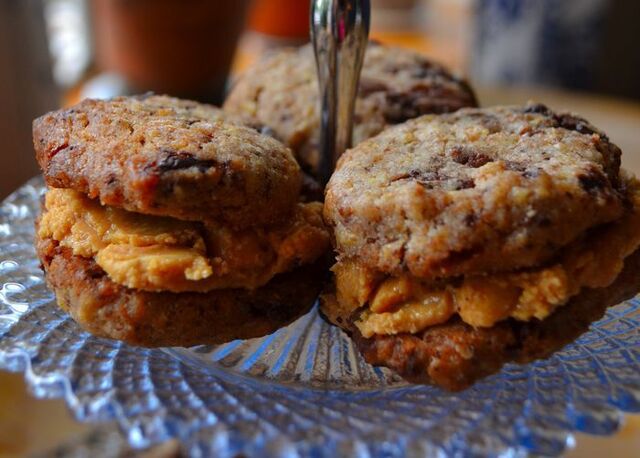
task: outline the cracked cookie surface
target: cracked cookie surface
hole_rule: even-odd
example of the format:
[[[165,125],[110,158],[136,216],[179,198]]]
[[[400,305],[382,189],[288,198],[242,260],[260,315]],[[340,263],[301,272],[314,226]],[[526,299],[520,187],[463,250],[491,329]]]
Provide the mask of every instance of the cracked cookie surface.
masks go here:
[[[120,97],[105,101],[87,99],[70,108],[49,113],[34,121],[33,133],[36,155],[48,186],[73,189],[100,200],[102,204],[151,215],[169,216],[187,220],[219,219],[233,226],[246,226],[270,224],[287,217],[297,203],[302,179],[301,172],[290,150],[278,141],[244,125],[242,120],[211,106],[164,96]]]
[[[422,117],[392,128],[346,152],[342,157],[327,187],[324,214],[328,223],[334,227],[337,251],[342,258],[357,258],[361,264],[378,271],[393,274],[406,272],[423,279],[447,278],[465,274],[507,271],[548,262],[557,250],[574,240],[587,229],[619,218],[625,210],[624,194],[619,176],[620,150],[602,133],[583,119],[569,114],[558,114],[541,105],[530,104],[524,107],[500,107],[485,109],[464,109],[452,114]]]

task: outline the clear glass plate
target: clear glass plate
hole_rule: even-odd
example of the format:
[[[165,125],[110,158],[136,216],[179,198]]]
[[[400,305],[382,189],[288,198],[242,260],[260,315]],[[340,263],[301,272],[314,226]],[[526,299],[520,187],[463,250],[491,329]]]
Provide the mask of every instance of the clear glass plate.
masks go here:
[[[64,397],[77,418],[83,421],[117,421],[128,440],[134,447],[145,447],[177,436],[191,454],[210,456],[368,456],[495,455],[558,454],[573,443],[573,431],[608,435],[618,428],[624,411],[640,411],[640,301],[633,299],[610,309],[606,316],[576,342],[549,359],[526,366],[507,365],[502,372],[461,393],[451,394],[434,388],[407,384],[387,371],[366,365],[343,332],[322,322],[315,310],[283,329],[267,337],[218,346],[183,349],[142,349],[88,335],[55,305],[53,294],[46,288],[33,247],[33,222],[43,190],[41,179],[34,179],[7,198],[0,210],[0,367],[22,372],[37,397]]]

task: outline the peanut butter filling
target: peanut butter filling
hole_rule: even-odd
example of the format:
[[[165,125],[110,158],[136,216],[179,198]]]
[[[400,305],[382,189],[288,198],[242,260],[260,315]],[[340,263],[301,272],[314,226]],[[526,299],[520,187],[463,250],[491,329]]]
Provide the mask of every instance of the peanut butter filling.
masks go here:
[[[390,277],[370,270],[353,261],[343,260],[334,266],[337,299],[343,315],[347,316],[360,307],[367,306],[355,324],[365,338],[377,334],[416,333],[430,326],[444,323],[457,313],[464,322],[476,327],[490,327],[501,320],[512,318],[523,321],[546,318],[584,288],[599,288],[611,285],[622,269],[625,258],[640,247],[640,188],[636,179],[628,179],[628,192],[632,207],[621,219],[596,229],[566,247],[555,264],[527,271],[465,277],[442,283],[425,282],[409,275]]]
[[[102,205],[80,193],[67,189],[50,189],[45,196],[45,209],[40,221],[38,233],[41,238],[51,238],[73,251],[74,255],[93,258],[114,282],[132,288],[151,291],[200,292],[226,288],[256,288],[265,284],[277,274],[288,271],[299,265],[314,262],[330,247],[329,236],[322,222],[320,203],[298,204],[290,221],[282,226],[236,231],[214,221],[190,222],[169,218],[144,215]]]

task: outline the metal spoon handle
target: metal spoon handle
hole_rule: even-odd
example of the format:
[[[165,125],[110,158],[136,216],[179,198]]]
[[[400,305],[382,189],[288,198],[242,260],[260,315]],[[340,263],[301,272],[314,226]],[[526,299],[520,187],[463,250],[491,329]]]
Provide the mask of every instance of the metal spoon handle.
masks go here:
[[[311,0],[311,39],[314,47],[321,100],[321,118],[319,175],[325,185],[334,169],[339,156],[352,145],[353,115],[357,88],[364,55],[367,45],[370,21],[370,0]]]

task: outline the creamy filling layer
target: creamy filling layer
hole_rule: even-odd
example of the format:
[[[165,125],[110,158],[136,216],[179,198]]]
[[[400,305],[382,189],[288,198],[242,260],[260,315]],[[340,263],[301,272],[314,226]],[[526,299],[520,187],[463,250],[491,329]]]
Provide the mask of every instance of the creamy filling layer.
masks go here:
[[[45,206],[39,225],[38,235],[42,238],[53,238],[62,246],[70,248],[75,255],[94,259],[114,282],[132,288],[151,291],[200,292],[226,288],[256,288],[265,284],[277,274],[288,271],[299,265],[313,263],[330,248],[329,235],[322,221],[322,204],[316,203],[298,204],[291,219],[284,225],[267,228],[256,228],[238,231],[213,221],[190,222],[169,218],[144,215],[102,205],[80,193],[67,189],[49,189],[45,198]]]
[[[390,277],[366,268],[354,261],[342,260],[334,266],[337,298],[343,317],[362,307],[366,307],[354,323],[365,338],[377,334],[416,333],[430,326],[444,323],[457,313],[464,322],[476,327],[490,327],[501,320],[512,318],[523,321],[546,318],[584,288],[599,288],[611,285],[622,269],[625,258],[640,247],[640,192],[637,180],[628,179],[628,190],[632,208],[619,220],[591,231],[580,239],[565,247],[555,264],[525,271],[464,277],[444,282],[425,282],[409,275]]]

